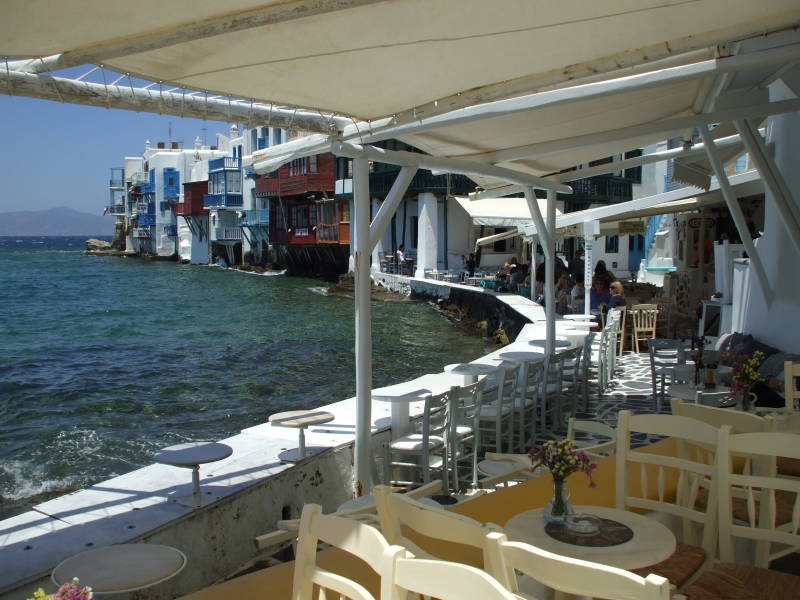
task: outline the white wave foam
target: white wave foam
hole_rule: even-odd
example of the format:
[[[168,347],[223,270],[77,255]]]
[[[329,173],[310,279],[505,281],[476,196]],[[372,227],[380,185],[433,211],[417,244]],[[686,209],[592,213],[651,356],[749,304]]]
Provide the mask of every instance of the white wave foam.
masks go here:
[[[34,461],[29,462],[17,461],[10,461],[0,466],[0,470],[8,479],[10,484],[7,489],[2,490],[2,497],[11,500],[18,500],[48,492],[73,489],[81,484],[78,477],[73,475],[61,478],[46,479],[41,464]]]
[[[306,288],[311,292],[319,295],[326,296],[328,295],[328,288],[323,286],[314,286],[316,287],[312,287]]]

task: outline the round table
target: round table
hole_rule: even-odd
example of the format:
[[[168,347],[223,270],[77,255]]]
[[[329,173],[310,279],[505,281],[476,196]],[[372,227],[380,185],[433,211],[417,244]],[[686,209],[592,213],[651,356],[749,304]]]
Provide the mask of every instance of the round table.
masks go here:
[[[160,463],[179,467],[192,469],[192,480],[193,488],[191,496],[187,498],[183,497],[175,498],[176,502],[197,508],[202,505],[204,500],[200,490],[199,465],[221,460],[231,455],[233,450],[230,446],[216,442],[190,442],[174,445],[163,449],[155,455],[154,460]],[[207,492],[206,503],[217,498]]]
[[[564,322],[563,328],[574,329],[580,329],[588,331],[595,327],[599,326],[592,321],[580,320],[574,320],[572,321]],[[557,333],[559,330],[559,326],[556,329]]]
[[[484,363],[459,363],[457,364],[445,366],[445,371],[452,373],[463,375],[470,378],[469,383],[475,383],[480,375],[488,375],[494,373],[500,368],[499,365],[495,365]]]
[[[633,530],[633,538],[629,541],[615,546],[599,547],[579,546],[558,541],[550,537],[545,531],[545,522],[542,516],[543,509],[537,509],[518,514],[507,522],[504,529],[510,540],[528,543],[554,553],[629,570],[648,566],[660,562],[673,554],[676,548],[676,539],[673,533],[664,525],[653,519],[635,513],[606,507],[592,506],[574,506],[575,513],[586,513],[623,523]]]
[[[499,356],[500,359],[515,362],[539,361],[544,360],[545,357],[543,349],[539,352],[533,351],[512,351],[501,353]]]
[[[572,342],[565,337],[558,335],[554,340],[554,348],[567,348],[572,346]],[[527,341],[530,346],[545,348],[547,339],[535,339]]]
[[[287,411],[274,414],[269,416],[269,422],[274,426],[293,428],[297,428],[299,432],[298,450],[289,450],[280,454],[279,459],[286,462],[298,462],[306,458],[310,452],[312,454],[318,453],[326,449],[325,447],[317,447],[307,448],[305,441],[305,429],[310,426],[324,424],[334,420],[336,415],[326,411],[316,410],[307,410]]]
[[[573,321],[594,321],[596,317],[590,313],[589,315],[583,314],[569,314],[567,315],[563,315],[563,319]]]
[[[143,589],[166,581],[180,573],[187,563],[186,556],[178,549],[163,545],[151,544],[121,544],[91,549],[64,560],[52,572],[52,579],[56,586],[72,581],[75,577],[79,578],[81,586],[90,586],[95,595],[125,593]]]

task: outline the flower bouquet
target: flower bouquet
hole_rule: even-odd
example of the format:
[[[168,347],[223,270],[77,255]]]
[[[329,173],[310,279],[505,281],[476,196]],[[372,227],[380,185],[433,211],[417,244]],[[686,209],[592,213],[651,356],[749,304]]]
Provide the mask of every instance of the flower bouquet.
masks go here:
[[[567,516],[574,512],[568,502],[568,496],[565,492],[564,479],[572,474],[579,471],[584,473],[589,481],[589,487],[595,487],[592,477],[592,473],[597,466],[586,453],[577,449],[574,441],[564,439],[559,441],[547,441],[540,448],[531,451],[529,455],[534,469],[540,465],[546,467],[550,472],[553,478],[554,493],[553,498],[544,509],[544,519],[551,523],[564,523]]]
[[[62,584],[54,594],[46,594],[42,588],[37,589],[32,598],[27,600],[92,600],[93,596],[91,588],[87,586],[80,587],[79,578],[73,578],[72,582]]]
[[[758,369],[765,357],[764,353],[760,351],[756,351],[751,356],[741,355],[736,356],[734,360],[733,369],[731,373],[731,389],[735,396],[741,396],[742,401],[741,405],[744,411],[749,410],[750,404],[750,389],[756,383],[764,379],[758,371]]]

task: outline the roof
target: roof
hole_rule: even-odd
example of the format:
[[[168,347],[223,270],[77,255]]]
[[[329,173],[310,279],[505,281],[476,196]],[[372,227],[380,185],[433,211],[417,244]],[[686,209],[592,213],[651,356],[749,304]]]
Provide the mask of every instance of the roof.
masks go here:
[[[513,227],[532,223],[532,218],[526,198],[512,198],[477,200],[473,201],[465,197],[455,197],[458,204],[468,213],[474,224],[492,227]],[[540,212],[546,212],[546,200],[539,199]],[[557,215],[561,215],[561,211],[557,211]]]

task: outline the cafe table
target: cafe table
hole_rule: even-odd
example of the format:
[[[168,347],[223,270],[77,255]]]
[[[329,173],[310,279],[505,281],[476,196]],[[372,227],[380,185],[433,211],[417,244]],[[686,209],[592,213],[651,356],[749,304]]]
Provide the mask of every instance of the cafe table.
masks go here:
[[[475,519],[483,523],[493,523],[503,528],[516,515],[533,509],[542,508],[551,499],[553,490],[551,477],[545,475],[448,507],[447,510]],[[182,598],[186,600],[223,600],[263,595],[263,590],[269,590],[270,600],[291,600],[294,562],[287,562],[276,566],[262,569],[198,591]],[[601,458],[592,476],[597,487],[590,488],[584,474],[576,473],[566,478],[571,490],[570,502],[578,506],[615,507],[616,456]],[[378,576],[362,561],[350,554],[330,547],[317,553],[317,563],[320,567],[357,581],[369,590],[375,597],[379,597],[380,583]],[[426,551],[437,557],[482,568],[483,555],[475,548],[434,539],[411,532],[404,532]],[[638,450],[662,455],[677,456],[677,446],[674,439],[667,438]],[[664,493],[667,498],[674,497],[678,479],[667,472],[664,481]],[[646,465],[645,470],[650,481],[657,480],[656,465]],[[640,481],[640,470],[631,466],[629,475],[634,486]],[[657,492],[653,489],[653,497]]]
[[[573,321],[594,321],[596,318],[596,316],[592,314],[587,315],[585,314],[569,314],[563,316],[563,319]]]
[[[95,548],[82,552],[63,561],[52,571],[51,577],[56,587],[69,582],[75,577],[79,578],[81,586],[91,586],[94,595],[120,594],[144,589],[164,582],[179,574],[187,563],[186,555],[178,549],[165,545],[141,543],[137,544],[120,544]]]

